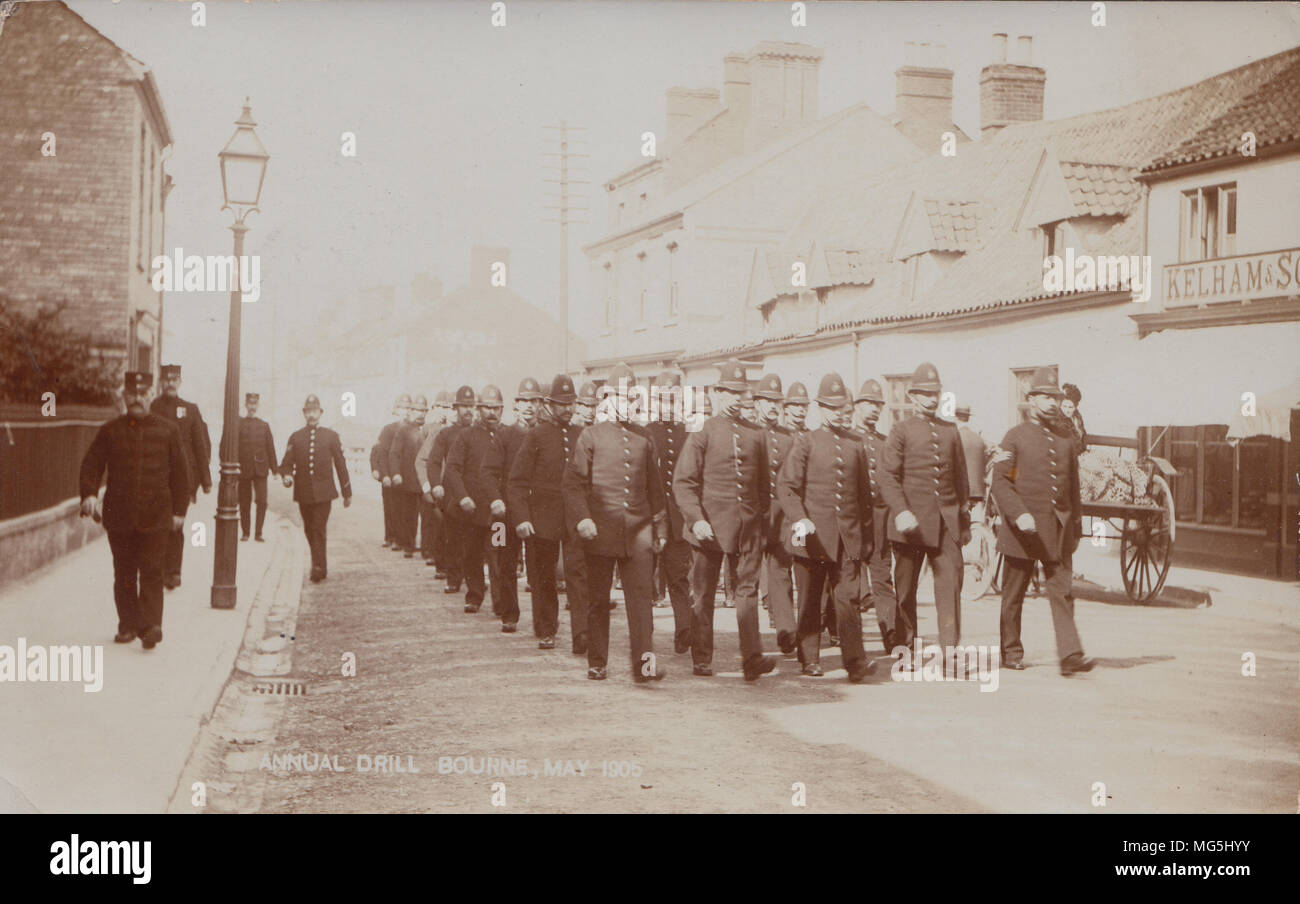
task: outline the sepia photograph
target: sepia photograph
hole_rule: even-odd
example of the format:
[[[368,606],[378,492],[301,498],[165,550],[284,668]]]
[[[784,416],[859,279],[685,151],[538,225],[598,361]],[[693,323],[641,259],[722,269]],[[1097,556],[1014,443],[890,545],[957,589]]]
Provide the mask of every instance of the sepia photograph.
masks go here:
[[[41,825],[35,875],[155,883],[162,843],[224,837],[230,828],[142,817],[229,814],[1039,814],[1085,832],[1084,815],[1239,817],[1300,811],[1300,4],[1285,2],[785,2],[601,0],[2,0],[0,21],[0,808],[15,832]],[[1101,875],[1249,879],[1259,829],[1111,821],[1088,866]]]

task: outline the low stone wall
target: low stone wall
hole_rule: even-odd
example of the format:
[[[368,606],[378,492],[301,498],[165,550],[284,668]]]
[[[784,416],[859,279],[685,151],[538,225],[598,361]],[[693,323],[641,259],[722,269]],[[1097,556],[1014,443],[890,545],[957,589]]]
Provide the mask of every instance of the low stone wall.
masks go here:
[[[103,527],[91,519],[79,517],[79,499],[73,498],[39,511],[0,522],[0,587],[5,585],[104,535]]]

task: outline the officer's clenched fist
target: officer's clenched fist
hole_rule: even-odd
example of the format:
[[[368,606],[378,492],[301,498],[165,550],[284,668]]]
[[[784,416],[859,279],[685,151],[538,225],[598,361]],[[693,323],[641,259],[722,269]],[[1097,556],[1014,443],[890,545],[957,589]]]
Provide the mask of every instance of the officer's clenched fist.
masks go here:
[[[490,511],[493,517],[501,518],[505,515],[506,508],[504,502],[498,499],[499,500],[493,500],[490,505]]]
[[[705,520],[701,519],[692,525],[692,531],[697,540],[706,541],[714,539],[714,533],[710,524]]]
[[[472,515],[476,510],[476,506],[471,497],[466,496],[460,500],[459,505],[463,512]]]
[[[524,540],[531,538],[535,535],[535,530],[531,522],[525,521],[519,524],[516,528],[517,536]]]
[[[433,487],[432,494],[435,501],[440,502],[444,499],[445,491],[441,484]]]
[[[595,522],[589,518],[581,520],[576,527],[578,533],[581,538],[585,540],[591,540],[596,538],[598,532]]]
[[[1028,511],[1018,516],[1015,523],[1018,529],[1025,532],[1036,532],[1036,523],[1033,517]]]

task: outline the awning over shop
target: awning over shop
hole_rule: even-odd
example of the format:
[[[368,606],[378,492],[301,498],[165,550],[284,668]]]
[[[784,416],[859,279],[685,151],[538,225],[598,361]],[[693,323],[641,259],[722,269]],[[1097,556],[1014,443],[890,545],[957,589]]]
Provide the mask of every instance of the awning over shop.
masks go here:
[[[1289,407],[1300,401],[1300,367],[1297,363],[1297,351],[1300,347],[1300,323],[1272,323],[1188,330],[1168,330],[1150,335],[1137,343],[1138,366],[1135,379],[1122,404],[1108,405],[1103,418],[1084,403],[1088,427],[1091,432],[1133,436],[1141,426],[1223,424],[1231,425],[1229,436],[1270,435],[1290,441]],[[1242,413],[1250,398],[1247,393],[1254,395],[1255,415],[1249,418]],[[1098,362],[1103,368],[1120,362]],[[1116,350],[1116,355],[1133,354]]]
[[[1300,378],[1291,384],[1256,397],[1253,416],[1242,414],[1240,407],[1229,424],[1227,438],[1236,440],[1261,435],[1275,437],[1289,442],[1291,438],[1290,426],[1292,409],[1300,406]]]

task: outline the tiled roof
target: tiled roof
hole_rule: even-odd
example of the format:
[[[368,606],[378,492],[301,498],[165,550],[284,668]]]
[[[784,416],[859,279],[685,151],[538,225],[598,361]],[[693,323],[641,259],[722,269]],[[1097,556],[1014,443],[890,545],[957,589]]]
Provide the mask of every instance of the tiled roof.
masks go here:
[[[1300,51],[1289,51],[1279,56],[1290,57],[1290,63],[1275,73],[1267,81],[1169,152],[1161,155],[1142,170],[1148,172],[1178,165],[1237,153],[1245,132],[1254,132],[1257,149],[1277,144],[1300,140]]]
[[[963,251],[979,246],[981,216],[987,216],[985,205],[972,201],[954,201],[924,200],[924,206],[935,241],[933,250],[948,251]]]
[[[1067,162],[1062,161],[1060,166],[1072,200],[1079,215],[1105,216],[1129,214],[1142,196],[1142,188],[1134,178],[1137,172],[1133,167]]]

